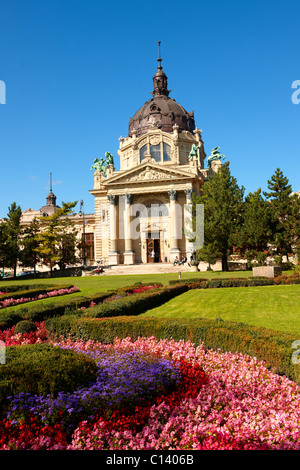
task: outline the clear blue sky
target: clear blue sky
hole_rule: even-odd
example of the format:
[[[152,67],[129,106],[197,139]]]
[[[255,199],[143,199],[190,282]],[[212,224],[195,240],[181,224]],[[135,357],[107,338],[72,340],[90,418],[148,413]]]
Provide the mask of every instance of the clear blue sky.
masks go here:
[[[119,169],[118,138],[127,135],[129,118],[151,97],[152,79],[157,67],[157,40],[161,41],[162,65],[167,76],[170,95],[188,111],[194,110],[197,127],[201,129],[207,155],[217,145],[230,162],[231,172],[248,192],[267,188],[267,182],[278,166],[289,179],[294,191],[300,190],[300,106],[292,103],[292,82],[300,79],[300,43],[299,0],[227,0],[154,1],[46,0],[0,0],[0,79],[6,84],[6,104],[0,106],[0,154],[1,160],[0,217],[6,216],[8,207],[15,200],[23,209],[40,209],[49,191],[49,173],[53,172],[53,190],[59,203],[84,199],[86,213],[94,212],[94,200],[89,191],[93,186],[93,174],[90,170],[94,158],[103,156],[106,151],[112,152]]]

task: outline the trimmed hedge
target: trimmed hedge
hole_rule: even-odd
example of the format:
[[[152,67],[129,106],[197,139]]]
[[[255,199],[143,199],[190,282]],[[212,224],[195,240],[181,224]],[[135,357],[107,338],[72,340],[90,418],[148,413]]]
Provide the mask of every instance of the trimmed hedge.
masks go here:
[[[0,301],[13,298],[13,299],[28,298],[35,297],[41,294],[46,294],[46,293],[54,291],[54,290],[67,289],[74,287],[73,283],[72,285],[67,284],[69,285],[53,285],[49,287],[45,287],[45,285],[39,286],[37,288],[37,286],[20,290],[10,293],[9,292],[0,296]]]
[[[293,335],[264,328],[220,320],[194,319],[188,320],[180,319],[176,320],[152,318],[137,318],[133,316],[112,318],[89,318],[70,316],[66,316],[59,318],[53,318],[45,323],[51,339],[58,339],[60,335],[64,337],[70,336],[74,339],[91,340],[100,341],[106,344],[112,343],[116,337],[122,338],[131,337],[134,341],[140,336],[150,337],[154,336],[158,339],[190,340],[197,346],[201,340],[207,349],[236,352],[253,356],[259,360],[264,361],[267,367],[278,374],[284,375],[300,385],[300,365],[292,364],[291,359],[293,353],[292,344],[296,339]]]
[[[138,315],[148,310],[161,305],[172,298],[181,294],[188,290],[188,286],[182,285],[176,286],[155,289],[141,293],[127,296],[107,302],[89,308],[85,310],[82,316],[87,317],[111,317],[127,315]]]
[[[75,296],[63,298],[58,302],[52,303],[51,302],[43,303],[38,302],[30,304],[30,307],[26,304],[17,310],[13,307],[9,307],[0,311],[0,330],[4,330],[13,326],[17,323],[23,320],[29,320],[37,322],[40,322],[52,317],[65,315],[66,314],[75,314],[79,315],[83,314],[77,310],[83,307],[89,308],[91,302],[100,303],[112,296],[119,294],[122,295],[127,291],[131,291],[136,288],[152,285],[148,283],[137,283],[131,286],[105,292],[101,292],[88,296]],[[163,285],[159,283],[155,283],[155,285]]]
[[[33,284],[35,285],[29,284],[15,284],[7,285],[2,287],[1,282],[0,284],[0,291],[3,292],[10,293],[21,291],[25,291],[29,289],[35,288],[45,288],[45,285],[43,284]]]
[[[32,345],[11,346],[6,348],[6,364],[1,365],[0,392],[0,408],[3,412],[6,405],[8,396],[18,394],[22,392],[41,395],[45,396],[49,394],[56,396],[61,391],[72,392],[80,386],[85,386],[91,381],[96,381],[97,367],[95,361],[85,355],[71,350],[67,350],[47,344],[36,344]]]
[[[262,277],[242,278],[212,279],[194,278],[182,280],[170,280],[168,285],[178,285],[183,284],[188,286],[192,289],[209,288],[217,288],[240,287],[269,286],[276,285],[300,284],[300,275],[283,275],[273,278]]]

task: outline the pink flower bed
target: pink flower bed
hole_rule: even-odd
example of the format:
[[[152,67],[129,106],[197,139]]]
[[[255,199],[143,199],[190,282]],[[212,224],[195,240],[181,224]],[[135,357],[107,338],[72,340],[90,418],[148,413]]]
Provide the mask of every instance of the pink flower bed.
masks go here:
[[[191,365],[200,365],[208,379],[208,383],[202,386],[197,396],[193,398],[186,398],[174,408],[164,402],[152,406],[149,420],[141,430],[135,433],[128,429],[116,428],[108,431],[101,420],[97,423],[82,423],[74,433],[70,449],[84,450],[99,449],[147,450],[160,449],[218,450],[231,449],[295,449],[300,450],[300,387],[286,378],[275,374],[266,369],[263,363],[254,358],[237,353],[224,353],[204,349],[203,344],[196,348],[189,342],[168,340],[158,341],[154,338],[141,338],[137,341],[115,339],[114,348],[125,351],[135,349],[144,352],[150,352],[165,358],[189,361]],[[90,341],[75,343],[74,347],[95,349],[107,347]]]
[[[54,297],[69,294],[80,291],[77,287],[73,286],[74,287],[62,289],[58,289],[42,294],[29,298],[23,298],[15,299],[11,298],[0,301],[0,309],[3,308],[12,306],[25,303],[26,302],[30,302],[46,298]]]
[[[116,356],[134,351],[157,356],[171,361],[179,366],[185,364],[184,384],[170,396],[163,396],[155,400],[146,407],[137,407],[132,413],[115,412],[107,419],[100,414],[91,421],[83,419],[67,440],[51,434],[55,442],[55,449],[76,450],[254,450],[300,450],[300,387],[288,379],[270,372],[263,363],[254,358],[237,353],[223,353],[219,351],[207,350],[202,345],[195,347],[191,342],[168,340],[158,340],[153,337],[133,341],[129,338],[121,340],[117,338],[112,345],[105,345],[90,340],[86,342],[67,339],[55,344],[91,354],[95,359],[106,353]],[[34,446],[37,450],[43,448],[45,440],[42,436],[40,444],[37,430]],[[6,333],[6,340],[3,332],[0,338],[5,341],[15,341],[12,329]],[[43,324],[39,326],[42,337],[38,341],[48,341],[43,332]],[[200,372],[200,386],[195,390],[195,378]],[[14,437],[15,442],[20,442],[20,437]],[[5,423],[6,429],[13,425]],[[62,432],[58,426],[57,433]]]

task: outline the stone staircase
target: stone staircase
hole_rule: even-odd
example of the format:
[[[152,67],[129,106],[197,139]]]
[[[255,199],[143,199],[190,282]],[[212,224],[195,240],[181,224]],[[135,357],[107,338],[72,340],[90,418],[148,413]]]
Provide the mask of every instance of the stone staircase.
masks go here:
[[[145,274],[168,273],[189,272],[194,271],[194,268],[189,267],[187,264],[181,266],[175,265],[175,266],[171,263],[156,263],[151,264],[147,264],[123,265],[104,267],[104,271],[102,275],[116,275]]]

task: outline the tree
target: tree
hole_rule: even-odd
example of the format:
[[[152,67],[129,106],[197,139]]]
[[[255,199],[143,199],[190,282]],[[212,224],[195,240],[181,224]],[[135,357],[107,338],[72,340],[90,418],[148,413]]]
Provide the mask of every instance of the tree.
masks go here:
[[[38,236],[40,229],[38,219],[34,218],[28,227],[23,230],[21,243],[22,247],[20,254],[20,260],[22,265],[26,267],[31,267],[34,269],[34,273],[36,273],[36,265],[40,260],[40,256],[38,252],[39,243]]]
[[[202,249],[198,251],[199,258],[210,263],[217,258],[222,258],[222,271],[228,271],[228,254],[233,245],[234,240],[234,236],[241,222],[241,216],[244,188],[238,186],[237,181],[231,174],[228,161],[220,167],[219,171],[204,184],[203,189],[203,194],[194,197],[194,204],[204,204],[204,245]]]
[[[0,233],[0,257],[2,266],[8,268],[12,268],[14,272],[14,276],[16,276],[17,265],[19,257],[20,250],[20,246],[21,226],[20,224],[22,212],[20,206],[17,206],[16,202],[14,202],[9,206],[8,211],[7,218],[5,218],[1,224]]]
[[[300,232],[300,224],[299,220],[300,214],[300,204],[299,197],[292,193],[292,187],[289,183],[288,179],[278,167],[268,182],[269,192],[265,192],[264,194],[269,202],[273,215],[276,220],[276,224],[273,236],[273,243],[275,246],[279,255],[284,255],[288,258],[289,254],[293,252],[295,244],[297,246],[299,242]]]
[[[250,263],[255,259],[260,262],[264,262],[268,255],[271,240],[276,224],[270,205],[263,197],[260,187],[257,191],[248,194],[245,199],[242,212],[242,224],[238,229],[234,237],[236,247],[240,252],[242,256],[245,256]]]
[[[52,215],[39,218],[44,229],[36,236],[39,243],[37,251],[46,265],[50,266],[51,276],[53,268],[56,264],[59,264],[60,269],[64,269],[67,264],[72,264],[77,261],[76,254],[77,232],[72,221],[67,217],[73,213],[73,208],[77,205],[77,201],[72,203],[62,203],[62,208],[60,208]]]

